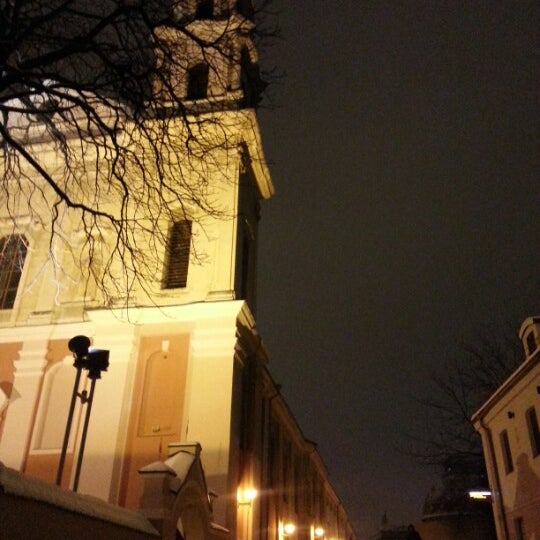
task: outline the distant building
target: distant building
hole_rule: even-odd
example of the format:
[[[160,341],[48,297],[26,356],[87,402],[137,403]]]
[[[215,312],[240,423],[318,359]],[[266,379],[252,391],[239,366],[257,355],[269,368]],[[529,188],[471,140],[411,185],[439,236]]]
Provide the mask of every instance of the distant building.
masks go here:
[[[398,527],[382,528],[379,532],[369,538],[369,540],[407,540],[408,529],[407,526],[400,526]]]
[[[476,429],[481,433],[492,498],[498,540],[534,540],[540,538],[540,431],[539,427],[540,407],[540,317],[532,317],[525,320],[521,327],[519,334],[525,350],[525,360],[518,368],[496,391],[472,417]]]
[[[128,311],[104,302],[99,289],[81,278],[77,260],[60,251],[56,262],[63,272],[56,274],[47,257],[49,246],[48,226],[23,215],[14,227],[6,208],[0,208],[0,456],[9,485],[21,481],[13,470],[54,484],[75,374],[67,342],[75,335],[89,336],[95,346],[110,350],[110,366],[97,383],[78,492],[130,509],[140,509],[164,538],[251,540],[314,539],[350,540],[355,538],[349,519],[332,486],[315,444],[305,438],[267,369],[268,356],[257,330],[254,317],[259,204],[274,193],[264,158],[255,110],[260,83],[256,55],[251,38],[250,2],[184,0],[177,7],[189,26],[189,32],[176,32],[169,27],[158,29],[172,40],[179,39],[178,52],[197,51],[197,58],[186,58],[185,72],[172,72],[173,83],[185,93],[187,113],[197,116],[200,139],[212,141],[207,153],[171,163],[184,178],[196,177],[192,170],[204,170],[205,190],[222,212],[200,216],[200,209],[177,208],[179,219],[163,223],[163,236],[169,238],[154,276],[145,284],[147,296],[136,286],[129,289]],[[72,487],[86,406],[78,400],[62,486]],[[218,62],[189,39],[202,31],[230,39],[231,54]],[[55,150],[40,134],[37,120],[29,129],[28,147],[55,163]],[[76,223],[67,214],[61,225],[75,248],[83,248]],[[169,137],[187,137],[182,115],[170,116]],[[25,495],[4,493],[0,484],[0,501],[19,506]],[[105,211],[116,203],[112,196],[99,209]],[[106,252],[107,233],[99,237]],[[153,239],[141,235],[140,246]],[[66,508],[56,508],[60,521]],[[68,140],[76,149],[81,141]],[[124,268],[116,268],[119,281]]]
[[[389,527],[385,513],[378,533],[369,540],[417,540],[419,535],[422,540],[496,540],[490,500],[486,495],[488,487],[483,461],[479,458],[457,455],[447,459],[443,465],[440,484],[432,488],[426,497],[421,521],[411,525],[393,526]]]
[[[426,498],[421,522],[417,526],[423,540],[495,540],[495,534],[490,499],[487,495],[488,485],[483,461],[479,457],[457,455],[447,459],[443,465],[443,471],[440,486],[433,488]]]

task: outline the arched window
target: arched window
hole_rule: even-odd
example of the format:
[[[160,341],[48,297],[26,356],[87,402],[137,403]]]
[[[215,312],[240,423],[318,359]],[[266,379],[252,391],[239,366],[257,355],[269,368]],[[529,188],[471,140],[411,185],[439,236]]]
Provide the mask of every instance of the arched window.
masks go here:
[[[0,309],[11,309],[14,304],[27,252],[27,242],[23,235],[14,234],[0,238]]]
[[[165,268],[163,283],[163,289],[169,289],[186,287],[190,256],[191,236],[192,222],[187,220],[181,220],[173,223],[169,232],[166,255]]]
[[[187,74],[187,99],[194,100],[199,99],[203,99],[207,97],[208,85],[209,66],[204,63],[199,63],[189,68]]]

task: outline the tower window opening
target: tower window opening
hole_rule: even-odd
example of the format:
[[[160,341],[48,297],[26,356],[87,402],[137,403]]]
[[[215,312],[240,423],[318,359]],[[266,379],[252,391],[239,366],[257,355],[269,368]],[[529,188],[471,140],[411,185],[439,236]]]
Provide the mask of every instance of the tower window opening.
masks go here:
[[[196,13],[195,15],[196,19],[204,20],[205,19],[209,19],[213,18],[214,4],[213,0],[200,0],[197,5]]]
[[[241,51],[241,60],[240,64],[241,66],[240,81],[245,103],[247,106],[251,105],[253,96],[253,92],[251,76],[252,66],[250,57],[248,49],[244,46]]]
[[[165,268],[163,283],[163,289],[169,289],[182,288],[186,287],[190,256],[192,222],[188,220],[175,221],[170,229],[169,234],[166,253]]]
[[[187,76],[187,99],[193,100],[206,98],[208,90],[209,66],[204,63],[199,63],[188,69]]]
[[[23,268],[27,253],[27,243],[25,237],[21,235],[16,234],[3,237],[0,240],[0,309],[11,309],[14,305]]]

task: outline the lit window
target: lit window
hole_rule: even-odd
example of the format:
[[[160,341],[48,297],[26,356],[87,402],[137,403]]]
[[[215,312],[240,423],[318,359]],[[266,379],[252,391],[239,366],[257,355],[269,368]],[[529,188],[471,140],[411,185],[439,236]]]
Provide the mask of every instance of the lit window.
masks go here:
[[[203,99],[207,97],[208,85],[209,66],[203,63],[199,63],[189,68],[187,72],[187,93],[186,97],[190,100]]]
[[[170,229],[166,254],[165,274],[163,281],[163,288],[168,289],[181,288],[186,287],[190,256],[191,236],[192,222],[187,220],[181,220],[173,223]]]
[[[511,451],[508,435],[507,431],[505,429],[500,435],[500,439],[505,470],[507,474],[511,473],[514,469]]]
[[[4,237],[0,239],[0,309],[11,309],[14,304],[27,252],[27,243],[24,236],[15,234]]]
[[[537,417],[535,408],[531,406],[526,412],[526,418],[531,446],[532,453],[533,457],[537,457],[540,453],[540,431]]]

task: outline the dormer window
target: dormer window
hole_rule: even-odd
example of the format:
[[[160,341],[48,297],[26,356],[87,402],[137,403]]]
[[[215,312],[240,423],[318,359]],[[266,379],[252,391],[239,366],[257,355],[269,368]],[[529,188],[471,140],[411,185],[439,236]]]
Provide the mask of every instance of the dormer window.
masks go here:
[[[12,309],[14,305],[21,276],[27,252],[27,242],[23,235],[14,234],[0,238],[0,309]]]
[[[163,284],[163,289],[169,289],[182,288],[186,287],[190,256],[192,222],[188,220],[181,220],[173,223],[170,229],[167,246]]]
[[[526,341],[527,355],[530,356],[535,352],[538,346],[536,339],[536,336],[534,330],[533,330],[528,333],[526,337]]]
[[[196,19],[213,19],[214,4],[213,0],[199,0],[196,11],[195,15]]]
[[[203,99],[207,97],[208,87],[209,66],[204,63],[198,63],[187,70],[187,93],[186,97],[190,100]]]
[[[534,316],[528,318],[523,322],[519,331],[519,337],[522,343],[525,353],[527,357],[534,355],[540,346],[540,316]]]

